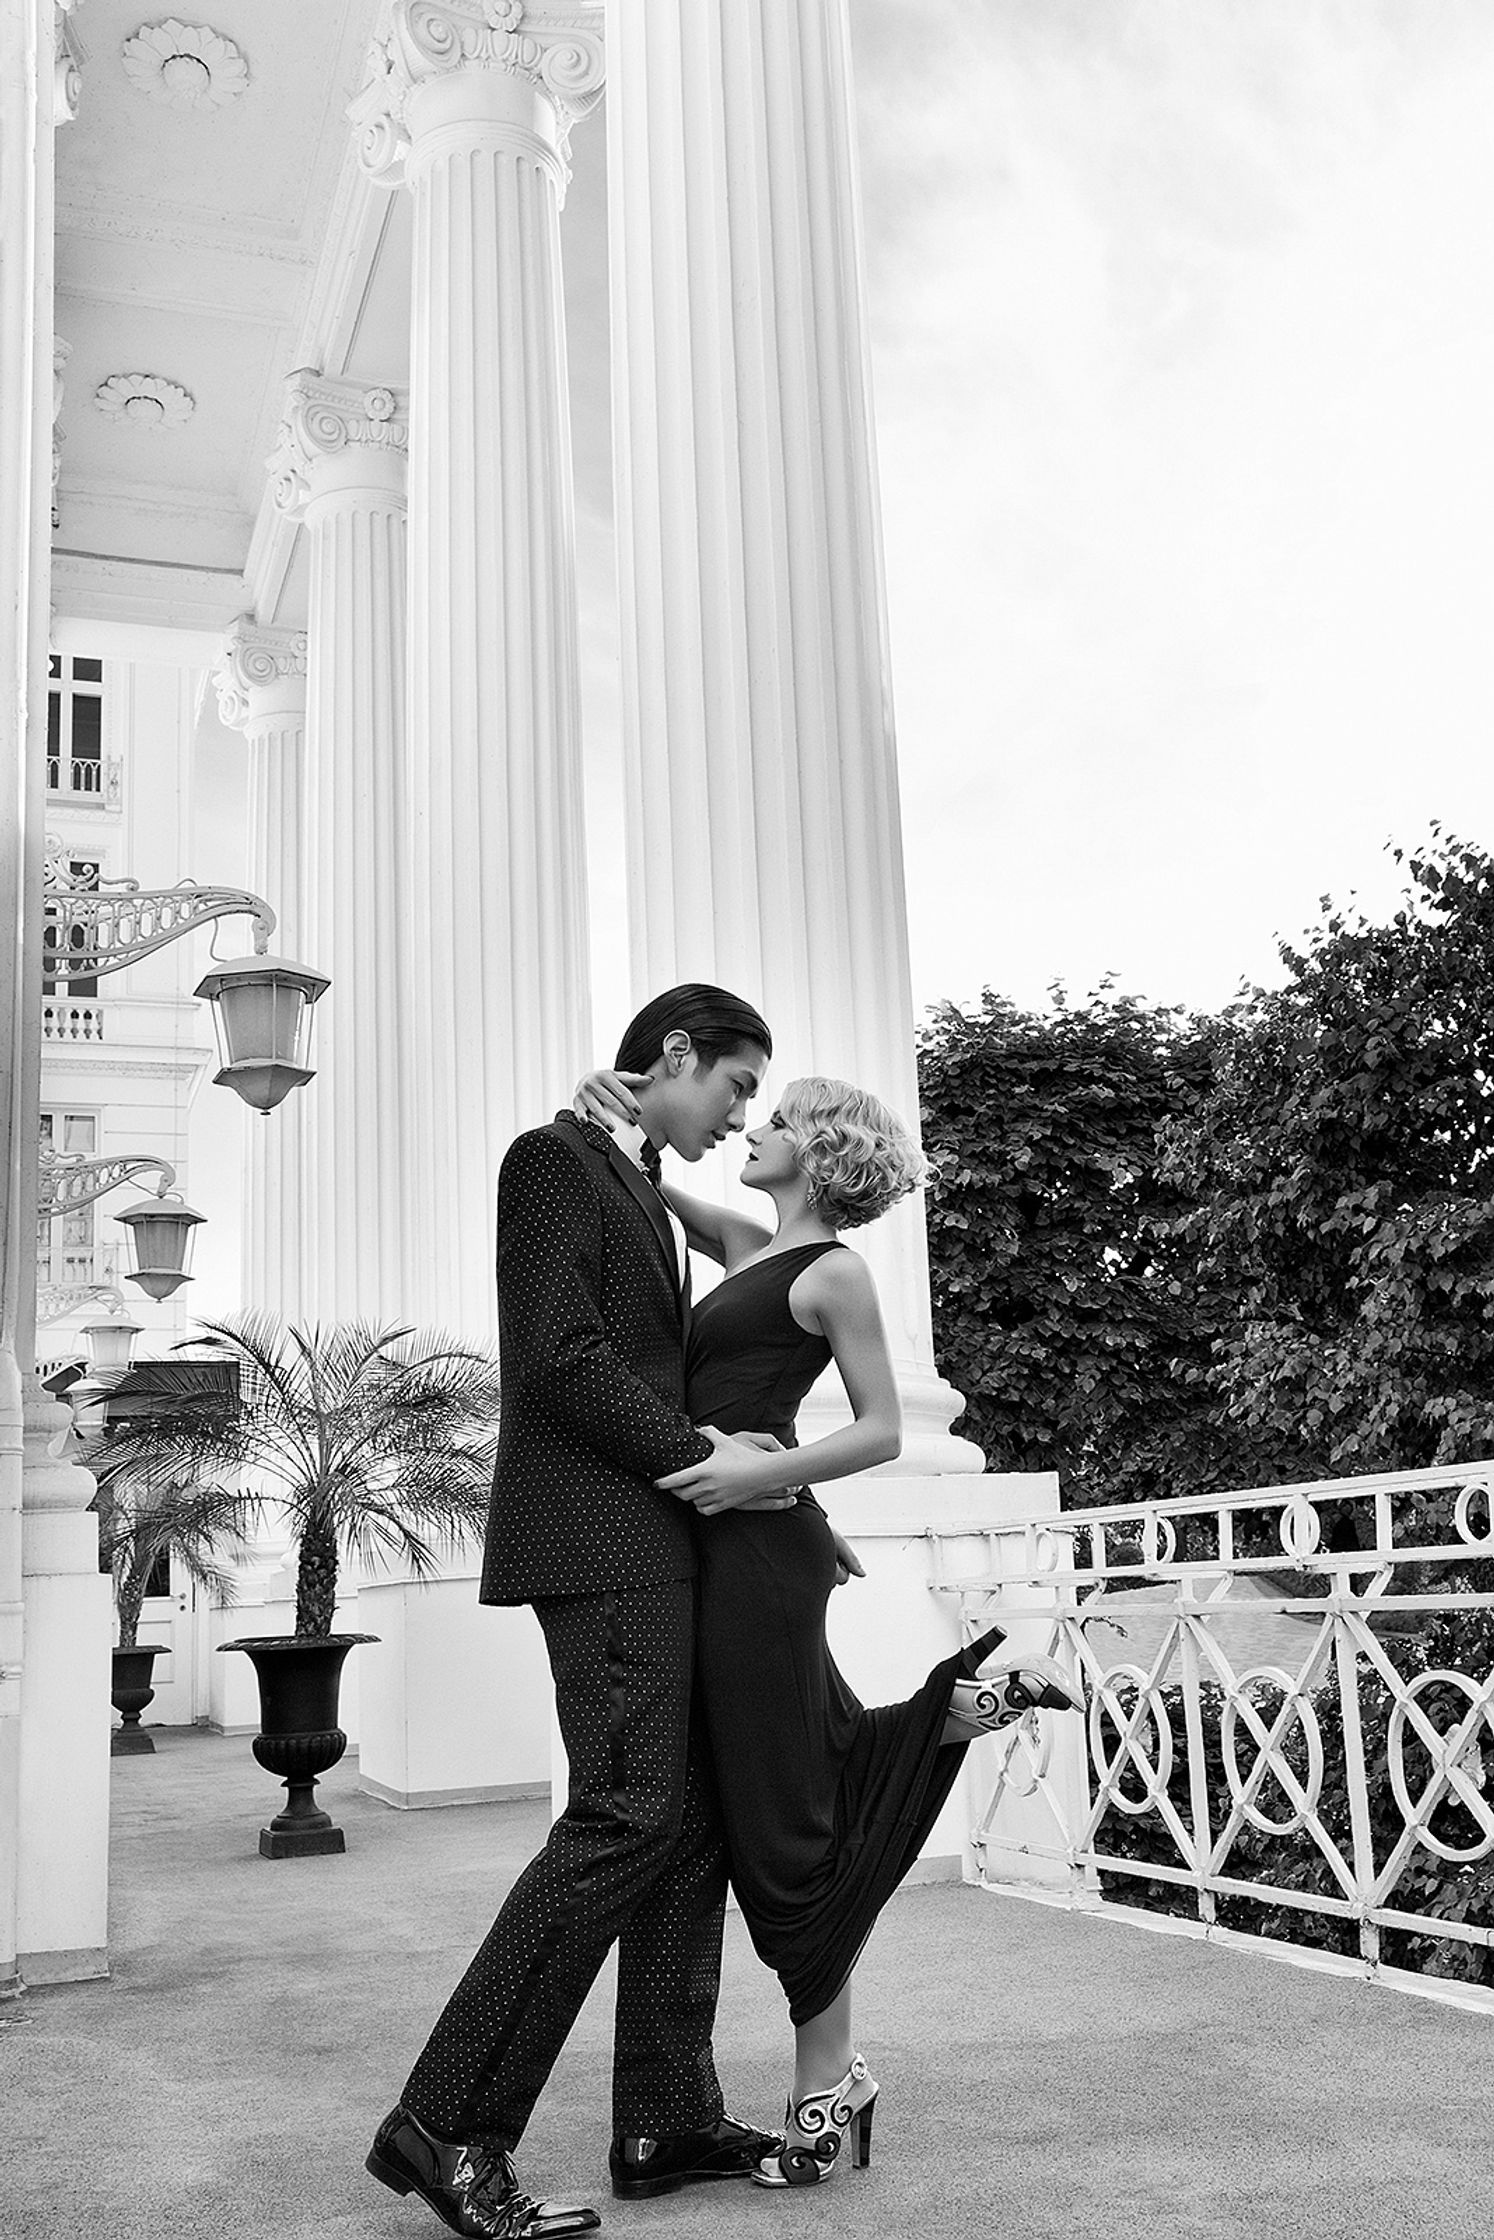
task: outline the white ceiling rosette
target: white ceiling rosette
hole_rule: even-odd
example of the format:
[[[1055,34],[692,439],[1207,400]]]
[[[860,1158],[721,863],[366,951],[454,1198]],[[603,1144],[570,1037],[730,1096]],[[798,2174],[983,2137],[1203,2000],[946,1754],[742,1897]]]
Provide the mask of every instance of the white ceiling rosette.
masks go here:
[[[96,390],[93,402],[107,417],[132,426],[159,430],[183,425],[195,412],[195,400],[184,388],[160,377],[136,373],[112,375]]]
[[[188,25],[174,18],[156,25],[143,25],[124,43],[122,54],[125,71],[138,90],[153,99],[177,109],[222,107],[244,93],[249,83],[249,69],[240,49],[210,27]]]

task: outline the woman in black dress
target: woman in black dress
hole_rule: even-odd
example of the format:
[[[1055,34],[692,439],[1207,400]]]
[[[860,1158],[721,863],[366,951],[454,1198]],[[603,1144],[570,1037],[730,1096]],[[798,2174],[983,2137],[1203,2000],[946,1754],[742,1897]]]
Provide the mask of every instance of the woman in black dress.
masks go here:
[[[900,1402],[873,1281],[864,1261],[839,1242],[839,1231],[872,1220],[918,1185],[924,1164],[905,1128],[878,1100],[843,1083],[816,1077],[791,1083],[767,1123],[748,1134],[743,1181],[773,1199],[776,1228],[665,1187],[691,1246],[724,1266],[724,1280],[695,1307],[687,1357],[688,1409],[701,1426],[773,1436],[761,1459],[759,1494],[799,1489],[795,1508],[762,1513],[740,1505],[741,1467],[726,1482],[712,1460],[658,1481],[701,1514],[698,1680],[724,1816],[732,1881],[757,1952],[783,1981],[797,2040],[784,2150],[754,2173],[762,2185],[810,2184],[832,2176],[848,2136],[859,2164],[867,2162],[876,2086],[851,2039],[851,1973],[882,1905],[911,1867],[951,1788],[968,1742],[1042,1704],[1068,1708],[1079,1701],[1058,1667],[1041,1658],[980,1669],[1004,1637],[997,1627],[937,1666],[909,1701],[867,1710],[849,1689],[828,1651],[824,1618],[831,1590],[860,1566],[808,1486],[871,1468],[900,1452]],[[852,1405],[852,1423],[800,1450],[794,1440],[798,1405],[833,1357]],[[630,1076],[594,1073],[581,1088],[592,1117],[628,1112]]]

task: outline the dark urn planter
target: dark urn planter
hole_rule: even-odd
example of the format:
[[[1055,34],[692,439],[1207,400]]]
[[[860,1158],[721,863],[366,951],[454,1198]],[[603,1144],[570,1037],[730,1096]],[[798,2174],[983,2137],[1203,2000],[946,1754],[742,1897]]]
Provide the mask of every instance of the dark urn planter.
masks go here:
[[[154,1741],[140,1725],[141,1714],[153,1698],[152,1665],[155,1655],[166,1653],[166,1644],[114,1646],[112,1653],[111,1702],[122,1715],[123,1725],[111,1733],[111,1755],[154,1754]]]
[[[313,1800],[316,1779],[342,1759],[348,1739],[337,1723],[340,1673],[350,1648],[379,1638],[362,1634],[339,1634],[317,1639],[284,1636],[245,1638],[221,1644],[221,1651],[243,1651],[253,1661],[260,1691],[261,1731],[251,1746],[258,1762],[286,1783],[288,1804],[260,1833],[259,1851],[267,1859],[345,1852],[345,1834]]]

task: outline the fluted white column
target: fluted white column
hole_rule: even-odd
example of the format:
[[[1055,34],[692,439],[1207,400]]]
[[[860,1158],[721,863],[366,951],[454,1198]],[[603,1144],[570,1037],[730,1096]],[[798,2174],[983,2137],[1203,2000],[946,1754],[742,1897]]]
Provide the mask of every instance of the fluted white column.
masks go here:
[[[306,959],[303,839],[307,661],[305,632],[264,625],[245,615],[231,627],[215,677],[222,721],[245,734],[249,753],[248,883],[277,913],[276,949],[280,954]],[[305,1094],[297,1091],[272,1112],[251,1120],[244,1188],[243,1299],[245,1306],[295,1320],[303,1313],[302,1251],[308,1230],[302,1140]]]
[[[760,1002],[776,1036],[777,1074],[830,1073],[874,1090],[916,1126],[918,1101],[862,276],[845,0],[608,0],[608,105],[614,415],[633,977],[638,997],[682,979],[715,979]],[[958,1398],[934,1371],[922,1205],[915,1200],[854,1240],[875,1264],[905,1393],[908,1469],[979,1468],[978,1451],[946,1434]]]
[[[482,0],[395,0],[391,35],[353,112],[373,175],[413,190],[415,215],[411,373],[409,913],[417,969],[410,990],[411,1207],[448,1320],[474,1335],[493,1328],[490,1198],[505,1144],[562,1102],[590,1050],[572,496],[558,225],[571,123],[600,98],[600,8]]]
[[[34,1352],[51,470],[56,368],[53,327],[54,135],[76,110],[80,78],[65,5],[25,0],[0,10],[0,432],[0,888],[0,2001],[32,1984],[106,1973],[109,1759],[107,1695],[111,1614],[108,1582],[98,1571],[97,1519],[88,1511],[94,1481],[71,1461],[70,1415],[38,1385]]]
[[[307,523],[310,571],[307,648],[306,766],[302,826],[306,958],[332,977],[314,1051],[317,1076],[304,1095],[307,1225],[302,1274],[303,1312],[311,1320],[440,1320],[424,1254],[404,1252],[408,1181],[401,1108],[409,1065],[402,986],[409,969],[404,861],[407,415],[405,398],[392,390],[332,382],[299,371],[289,381],[280,448],[272,465],[277,503]]]

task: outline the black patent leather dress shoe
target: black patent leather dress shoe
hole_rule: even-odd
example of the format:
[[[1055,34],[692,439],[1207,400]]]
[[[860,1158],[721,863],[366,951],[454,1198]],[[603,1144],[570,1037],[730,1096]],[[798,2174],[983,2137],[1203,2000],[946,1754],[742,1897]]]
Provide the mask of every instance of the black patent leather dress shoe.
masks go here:
[[[596,2229],[602,2220],[593,2208],[535,2201],[519,2188],[510,2156],[501,2147],[444,2142],[431,2135],[403,2106],[397,2107],[381,2123],[365,2165],[371,2174],[400,2195],[417,2192],[452,2231],[475,2240],[559,2240]]]
[[[613,2194],[624,2199],[650,2198],[700,2181],[750,2176],[759,2161],[780,2153],[783,2143],[781,2134],[761,2132],[724,2114],[706,2129],[656,2138],[628,2135],[615,2139],[609,2158]]]

